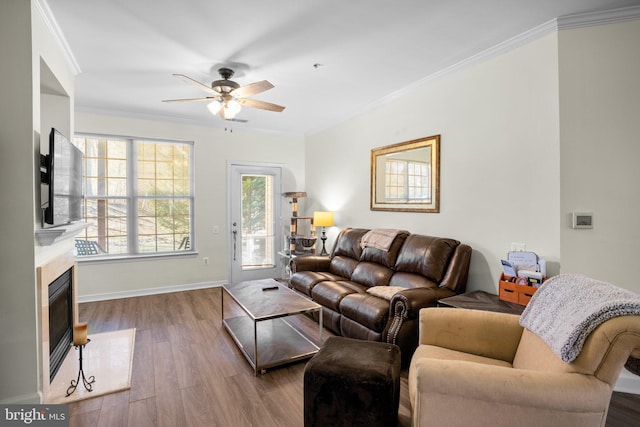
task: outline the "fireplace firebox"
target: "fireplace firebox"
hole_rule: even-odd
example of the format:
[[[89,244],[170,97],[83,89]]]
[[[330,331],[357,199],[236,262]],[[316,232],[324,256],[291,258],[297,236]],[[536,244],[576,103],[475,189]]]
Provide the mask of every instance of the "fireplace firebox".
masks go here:
[[[52,380],[59,369],[70,348],[73,341],[73,310],[72,269],[69,269],[49,285],[49,339],[50,347],[49,351],[50,355],[50,380]]]

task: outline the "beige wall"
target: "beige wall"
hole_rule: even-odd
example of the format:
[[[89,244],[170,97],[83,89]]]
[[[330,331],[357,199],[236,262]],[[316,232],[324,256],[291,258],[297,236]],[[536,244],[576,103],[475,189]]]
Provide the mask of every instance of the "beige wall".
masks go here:
[[[226,281],[228,277],[228,260],[227,188],[226,179],[228,160],[267,163],[277,163],[283,165],[283,191],[293,191],[304,190],[304,161],[305,149],[302,137],[273,134],[244,132],[238,127],[231,133],[216,128],[102,115],[77,113],[75,131],[141,137],[174,139],[194,141],[195,159],[195,240],[197,255],[121,261],[103,261],[81,262],[78,271],[80,285],[79,294],[81,300],[109,297],[116,293],[121,296],[141,294],[151,291],[163,291],[157,288],[183,286],[203,286]],[[288,216],[291,209],[286,199],[281,198],[283,216]],[[209,257],[210,265],[204,265],[202,257]],[[219,234],[213,234],[214,225],[219,227]]]
[[[504,54],[430,82],[393,101],[332,128],[308,137],[306,171],[307,190],[313,203],[310,209],[335,210],[335,227],[328,233],[332,238],[339,229],[346,227],[398,227],[417,233],[456,238],[474,247],[468,289],[480,289],[496,293],[501,258],[505,257],[513,242],[525,242],[528,248],[550,261],[550,272],[557,275],[560,253],[559,144],[557,54],[557,36],[555,32]],[[372,148],[432,135],[441,133],[441,212],[437,214],[373,212],[369,210],[369,156]]]
[[[587,274],[640,293],[640,283],[635,270],[640,247],[640,224],[638,220],[640,209],[640,168],[638,164],[640,155],[640,20],[559,32],[560,73],[561,173],[561,241],[562,271]],[[588,211],[594,213],[594,228],[585,230],[570,229],[572,211]]]

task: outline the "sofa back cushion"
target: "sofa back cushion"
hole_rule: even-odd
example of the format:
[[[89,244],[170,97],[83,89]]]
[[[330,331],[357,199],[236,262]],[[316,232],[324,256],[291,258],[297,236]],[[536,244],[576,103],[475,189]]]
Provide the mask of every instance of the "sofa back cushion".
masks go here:
[[[395,266],[396,271],[419,274],[439,284],[444,278],[449,261],[456,248],[461,243],[453,239],[411,234],[406,239],[399,253]]]
[[[394,271],[385,266],[376,263],[361,261],[355,268],[351,277],[351,280],[359,283],[367,287],[388,285],[390,279]]]
[[[362,249],[362,253],[360,259],[360,261],[370,262],[380,264],[389,268],[393,268],[397,260],[398,255],[405,241],[410,234],[406,231],[401,231],[396,236],[388,251],[383,250],[373,247],[366,247]]]
[[[513,367],[517,369],[523,369],[547,372],[571,373],[577,371],[572,365],[563,362],[542,339],[527,329],[524,329],[513,362]]]
[[[358,261],[348,257],[342,256],[337,256],[332,258],[329,267],[329,271],[333,274],[350,280],[354,270],[358,264]]]
[[[332,273],[347,278],[351,278],[353,271],[357,265],[362,254],[362,248],[360,247],[361,237],[370,230],[364,229],[360,229],[348,228],[341,231],[337,237],[331,253],[331,260],[329,270]]]
[[[346,228],[340,232],[336,239],[336,241],[332,250],[331,257],[338,256],[345,256],[357,260],[361,259],[362,249],[360,245],[362,237],[370,230],[366,229]]]

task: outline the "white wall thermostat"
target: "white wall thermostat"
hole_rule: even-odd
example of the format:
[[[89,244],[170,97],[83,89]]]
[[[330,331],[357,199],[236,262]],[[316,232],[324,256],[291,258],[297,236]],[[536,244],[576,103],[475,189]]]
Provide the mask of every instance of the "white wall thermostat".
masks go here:
[[[593,228],[593,213],[589,212],[572,212],[572,229],[589,229]]]

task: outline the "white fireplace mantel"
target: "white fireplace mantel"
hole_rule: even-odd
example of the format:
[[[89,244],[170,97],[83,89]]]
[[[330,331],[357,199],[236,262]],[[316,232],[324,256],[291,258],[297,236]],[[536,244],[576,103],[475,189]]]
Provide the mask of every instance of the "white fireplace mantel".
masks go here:
[[[49,246],[55,243],[74,237],[83,230],[89,227],[90,224],[83,222],[77,222],[66,225],[46,228],[35,229],[35,234],[37,241],[40,246]]]

